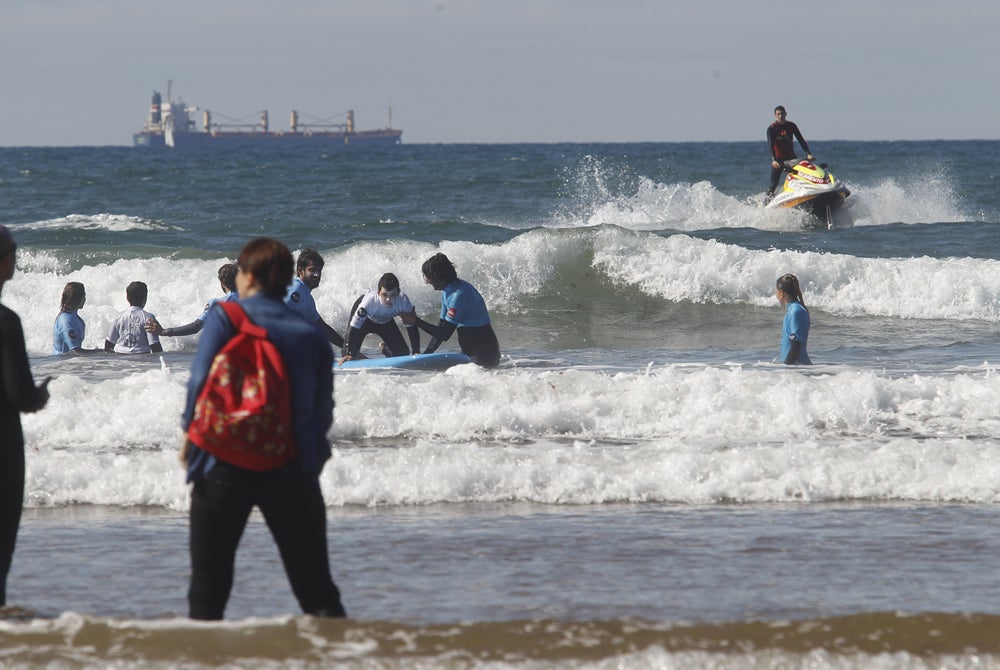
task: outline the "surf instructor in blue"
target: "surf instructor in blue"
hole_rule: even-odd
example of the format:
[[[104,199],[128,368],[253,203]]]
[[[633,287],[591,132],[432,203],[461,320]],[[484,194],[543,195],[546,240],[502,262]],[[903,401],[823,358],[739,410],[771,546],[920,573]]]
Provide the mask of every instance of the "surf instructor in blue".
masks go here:
[[[477,364],[484,367],[496,367],[500,360],[500,348],[484,300],[479,292],[469,283],[458,278],[454,265],[444,254],[438,253],[423,263],[422,270],[424,281],[441,292],[442,307],[438,326],[434,326],[414,315],[401,317],[406,325],[413,323],[430,335],[432,339],[423,353],[432,353],[457,330],[460,350]]]

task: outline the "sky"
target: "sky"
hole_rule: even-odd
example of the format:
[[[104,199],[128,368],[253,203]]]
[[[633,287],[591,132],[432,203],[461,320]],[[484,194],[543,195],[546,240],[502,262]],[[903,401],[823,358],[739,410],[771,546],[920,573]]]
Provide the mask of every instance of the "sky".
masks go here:
[[[775,105],[783,104],[808,140],[1000,139],[1000,3],[989,0],[801,0],[769,3],[738,0],[285,0],[0,0],[0,146],[128,145],[145,120],[154,89],[186,103],[211,112],[216,122],[254,122],[266,108],[272,130],[285,130],[293,108],[304,120],[342,122],[347,109],[354,109],[357,129],[385,128],[392,107],[392,126],[403,130],[403,143],[763,141]]]

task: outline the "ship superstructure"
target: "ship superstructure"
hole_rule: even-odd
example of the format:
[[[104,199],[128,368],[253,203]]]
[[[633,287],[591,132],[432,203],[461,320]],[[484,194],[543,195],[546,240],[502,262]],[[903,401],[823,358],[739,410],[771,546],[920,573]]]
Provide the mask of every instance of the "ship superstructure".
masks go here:
[[[168,81],[167,98],[165,104],[160,93],[154,90],[148,115],[142,130],[132,135],[135,147],[172,147],[176,148],[203,147],[324,145],[332,147],[347,146],[389,146],[401,143],[402,130],[392,128],[390,107],[388,127],[375,130],[355,130],[353,109],[346,112],[346,120],[341,123],[303,123],[300,113],[292,109],[288,131],[270,131],[268,110],[262,111],[257,123],[220,124],[215,122],[211,111],[204,110],[200,129],[193,115],[199,108],[186,105],[182,99],[172,100],[170,83]]]

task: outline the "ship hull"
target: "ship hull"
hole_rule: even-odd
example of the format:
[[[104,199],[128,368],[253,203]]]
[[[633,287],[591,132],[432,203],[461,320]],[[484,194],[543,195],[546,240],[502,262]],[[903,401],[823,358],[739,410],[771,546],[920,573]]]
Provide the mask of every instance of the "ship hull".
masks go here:
[[[161,148],[166,146],[164,136],[162,132],[141,131],[133,134],[133,143],[135,147]]]
[[[402,131],[392,129],[348,133],[336,132],[292,133],[252,132],[192,132],[165,134],[161,132],[142,131],[133,135],[134,146],[153,148],[173,147],[178,149],[195,148],[288,147],[320,146],[326,148],[355,147],[373,147],[392,146],[400,144]]]

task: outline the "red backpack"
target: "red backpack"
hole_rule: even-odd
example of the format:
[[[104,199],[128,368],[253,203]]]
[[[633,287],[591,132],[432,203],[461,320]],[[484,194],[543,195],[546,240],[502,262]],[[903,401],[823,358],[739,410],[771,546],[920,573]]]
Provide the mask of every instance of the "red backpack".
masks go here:
[[[192,443],[226,462],[249,470],[264,471],[281,467],[295,456],[295,445],[291,417],[290,387],[285,366],[279,351],[267,337],[267,331],[252,322],[237,302],[220,303],[237,331],[216,355],[204,385],[196,401],[193,418],[188,429],[188,437]]]

